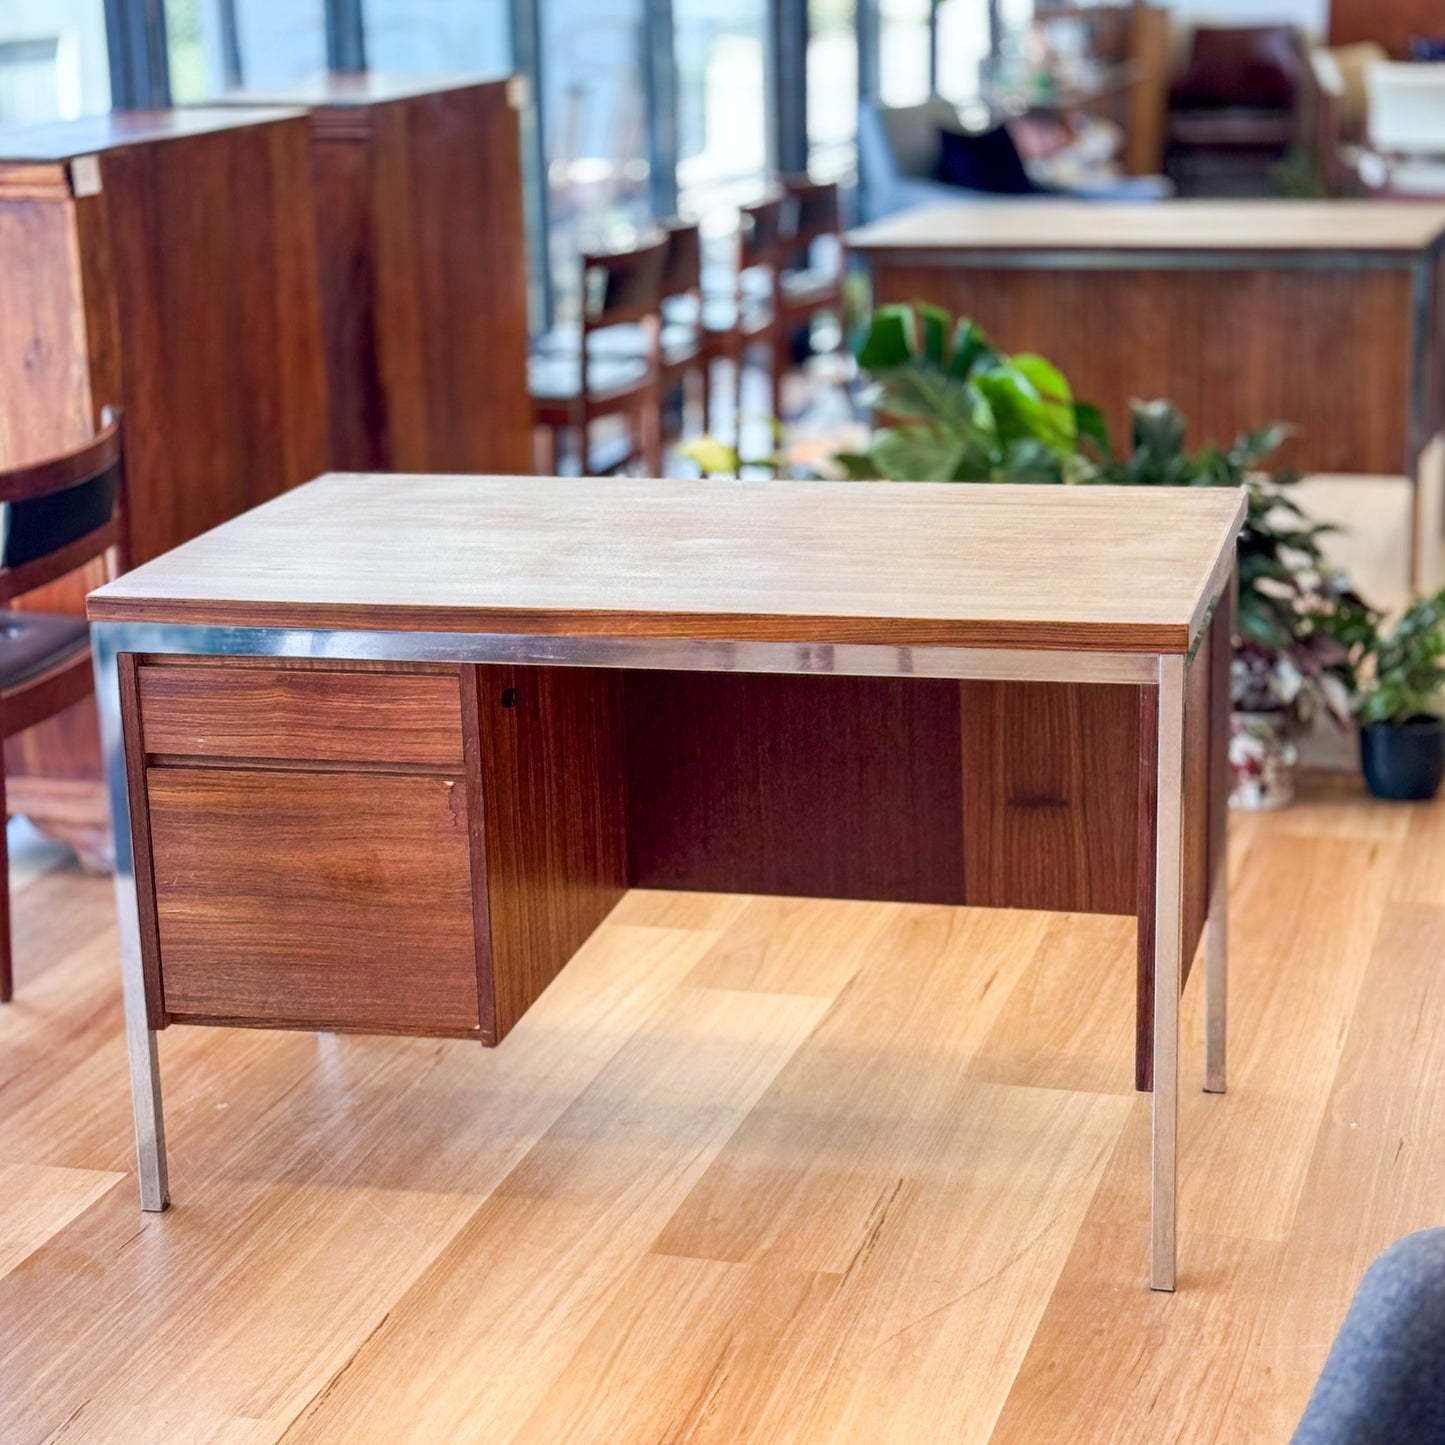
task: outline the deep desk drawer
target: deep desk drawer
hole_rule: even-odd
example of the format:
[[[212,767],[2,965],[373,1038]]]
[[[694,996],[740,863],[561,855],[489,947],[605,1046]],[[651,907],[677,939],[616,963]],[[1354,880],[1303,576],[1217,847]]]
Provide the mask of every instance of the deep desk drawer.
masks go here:
[[[465,779],[398,774],[152,766],[146,771],[158,938],[166,1010],[173,1017],[278,1026],[478,1035],[480,1022]]]
[[[138,668],[138,687],[146,753],[160,756],[322,762],[368,762],[457,770],[464,766],[458,671],[454,670],[427,673],[263,666],[159,664]]]

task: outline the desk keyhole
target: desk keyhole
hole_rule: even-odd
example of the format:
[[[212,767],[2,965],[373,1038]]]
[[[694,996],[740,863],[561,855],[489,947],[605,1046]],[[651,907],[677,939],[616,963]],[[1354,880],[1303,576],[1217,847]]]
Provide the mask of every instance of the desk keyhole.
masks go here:
[[[502,690],[501,697],[501,706],[504,708],[515,708],[517,700],[517,689],[509,687]]]

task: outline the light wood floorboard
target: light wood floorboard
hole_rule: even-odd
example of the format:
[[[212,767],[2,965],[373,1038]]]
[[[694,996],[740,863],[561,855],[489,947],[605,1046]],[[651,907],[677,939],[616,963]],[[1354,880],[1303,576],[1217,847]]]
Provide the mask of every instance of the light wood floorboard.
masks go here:
[[[1134,927],[1129,919],[642,892],[630,894],[498,1051],[464,1043],[175,1028],[161,1039],[175,1208],[159,1218],[137,1211],[110,888],[43,846],[21,847],[14,866],[18,997],[0,1013],[0,1441],[31,1442],[652,1442],[1263,1442],[1287,1439],[1362,1270],[1385,1243],[1445,1217],[1445,807],[1391,808],[1339,780],[1316,783],[1294,811],[1232,820],[1231,1093],[1200,1093],[1201,975],[1190,981],[1183,1007],[1180,1291],[1164,1297],[1145,1288],[1149,1103],[1130,1091]]]

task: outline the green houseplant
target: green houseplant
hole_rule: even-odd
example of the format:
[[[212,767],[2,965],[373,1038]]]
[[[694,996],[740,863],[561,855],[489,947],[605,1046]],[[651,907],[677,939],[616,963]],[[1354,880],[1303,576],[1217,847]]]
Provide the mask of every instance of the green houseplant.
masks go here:
[[[1355,712],[1360,725],[1361,763],[1368,788],[1378,797],[1394,800],[1425,800],[1435,796],[1445,775],[1445,719],[1441,715],[1445,679],[1445,596],[1445,591],[1416,599],[1392,625],[1369,610],[1334,625],[1349,654],[1348,672],[1355,690]]]

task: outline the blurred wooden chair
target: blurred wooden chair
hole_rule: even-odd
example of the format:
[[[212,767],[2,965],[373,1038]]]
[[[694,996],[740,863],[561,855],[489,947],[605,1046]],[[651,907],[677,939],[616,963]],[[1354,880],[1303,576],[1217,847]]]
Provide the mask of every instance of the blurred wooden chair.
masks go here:
[[[781,375],[792,364],[794,339],[821,312],[832,312],[837,318],[838,338],[835,349],[841,349],[844,340],[843,287],[846,266],[839,192],[837,183],[815,183],[805,177],[785,178],[785,206],[777,282],[778,318],[774,375]]]
[[[781,376],[775,365],[778,312],[778,279],[784,218],[784,199],[780,194],[741,208],[733,265],[704,270],[702,290],[703,351],[709,363],[723,359],[731,364],[733,411],[740,427],[742,404],[742,369],[745,353],[754,348],[766,351],[772,370],[772,406],[774,417],[781,411]]]
[[[566,334],[555,332],[541,338],[529,360],[529,382],[534,424],[543,434],[542,472],[556,471],[556,433],[570,428],[578,434],[581,473],[593,474],[620,469],[639,458],[647,475],[661,475],[660,394],[661,372],[661,307],[668,243],[665,236],[655,236],[627,249],[584,253],[582,257],[581,322],[570,345],[558,344]],[[625,416],[629,424],[628,444],[614,456],[603,457],[593,447],[592,422],[608,416]],[[634,340],[617,350],[599,343],[599,334],[617,328],[633,328]]]
[[[4,512],[0,548],[0,742],[72,706],[94,690],[88,625],[82,617],[9,609],[14,599],[50,583],[97,558],[105,558],[108,577],[121,570],[119,516],[123,498],[121,427],[119,409],[105,408],[101,430],[93,440],[63,455],[0,472],[0,506]],[[0,1002],[10,1001],[13,979],[7,841],[0,827]],[[4,775],[0,765],[0,803],[4,802]],[[9,812],[0,806],[0,820]]]

